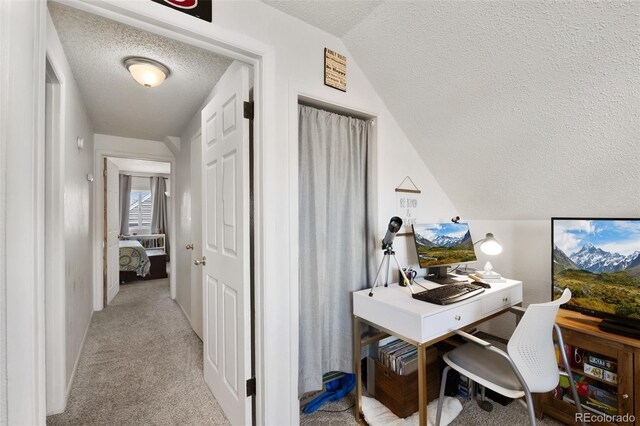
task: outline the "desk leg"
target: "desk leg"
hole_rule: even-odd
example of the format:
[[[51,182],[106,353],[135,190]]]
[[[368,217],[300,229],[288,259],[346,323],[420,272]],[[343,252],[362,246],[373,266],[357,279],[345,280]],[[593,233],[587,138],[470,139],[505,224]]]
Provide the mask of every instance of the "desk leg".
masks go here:
[[[361,422],[361,403],[362,391],[361,368],[361,332],[360,321],[358,317],[354,316],[353,330],[354,346],[354,351],[353,356],[355,365],[356,385],[355,412],[355,417],[357,422]]]
[[[418,387],[419,409],[419,426],[427,426],[427,392],[426,349],[425,345],[420,344],[418,347]]]

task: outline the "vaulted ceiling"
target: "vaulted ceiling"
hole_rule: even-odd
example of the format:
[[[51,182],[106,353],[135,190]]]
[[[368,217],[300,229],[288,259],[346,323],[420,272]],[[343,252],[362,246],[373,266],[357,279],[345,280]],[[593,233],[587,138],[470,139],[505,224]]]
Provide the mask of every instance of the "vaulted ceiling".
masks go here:
[[[495,219],[542,219],[554,215],[593,216],[640,216],[640,74],[640,2],[522,1],[386,1],[336,2],[267,1],[275,7],[342,38],[350,54],[370,80],[422,158],[464,217]]]
[[[230,64],[232,60],[201,49],[50,1],[49,10],[94,128],[97,133],[144,139],[161,140],[166,136],[179,136]],[[128,56],[139,56],[151,58],[168,66],[171,72],[169,77],[160,87],[146,88],[135,82],[121,62]]]

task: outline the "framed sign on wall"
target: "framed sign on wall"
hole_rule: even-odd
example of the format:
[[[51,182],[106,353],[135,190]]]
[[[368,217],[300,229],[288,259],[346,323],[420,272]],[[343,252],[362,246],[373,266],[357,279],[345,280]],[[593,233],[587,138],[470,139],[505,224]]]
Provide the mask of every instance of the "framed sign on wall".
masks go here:
[[[324,84],[330,87],[346,92],[347,85],[346,84],[346,57],[325,47],[324,52]]]
[[[152,0],[152,1],[190,15],[208,22],[212,22],[212,0]]]

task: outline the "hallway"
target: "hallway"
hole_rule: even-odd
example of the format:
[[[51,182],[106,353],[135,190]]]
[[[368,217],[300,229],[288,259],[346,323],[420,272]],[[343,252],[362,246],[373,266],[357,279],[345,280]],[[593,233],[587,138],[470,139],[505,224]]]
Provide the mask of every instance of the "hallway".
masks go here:
[[[229,423],[204,381],[202,370],[202,343],[195,334],[180,308],[169,296],[169,279],[162,279],[122,285],[119,293],[107,308],[93,315],[70,394],[66,412],[46,418],[48,425],[91,424],[206,424],[225,425]]]

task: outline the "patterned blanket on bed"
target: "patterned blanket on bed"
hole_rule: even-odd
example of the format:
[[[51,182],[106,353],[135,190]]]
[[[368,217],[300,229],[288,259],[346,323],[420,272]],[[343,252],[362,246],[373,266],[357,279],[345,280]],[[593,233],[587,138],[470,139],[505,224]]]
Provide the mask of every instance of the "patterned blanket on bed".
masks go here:
[[[138,276],[143,277],[148,274],[151,266],[147,253],[139,241],[135,240],[119,240],[119,251],[120,259],[119,257],[120,271],[135,271]]]

